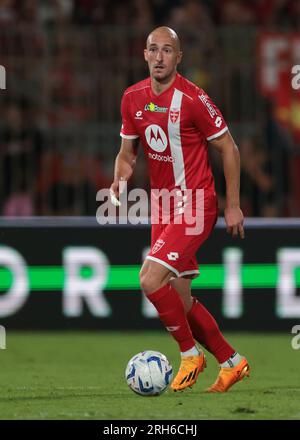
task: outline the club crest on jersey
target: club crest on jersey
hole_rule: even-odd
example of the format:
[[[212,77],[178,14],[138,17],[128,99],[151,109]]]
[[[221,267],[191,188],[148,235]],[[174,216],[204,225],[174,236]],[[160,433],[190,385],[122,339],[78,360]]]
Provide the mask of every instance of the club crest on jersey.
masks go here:
[[[174,109],[170,109],[169,117],[170,115],[170,121],[174,124],[176,123],[179,117],[180,113],[180,109],[172,108]]]
[[[160,126],[155,124],[152,124],[146,128],[145,132],[145,136],[148,144],[151,148],[152,149],[157,152],[164,152],[167,147],[168,142],[167,137],[164,131]]]
[[[154,254],[160,250],[162,248],[165,243],[162,239],[158,239],[154,245],[152,249],[152,254]]]

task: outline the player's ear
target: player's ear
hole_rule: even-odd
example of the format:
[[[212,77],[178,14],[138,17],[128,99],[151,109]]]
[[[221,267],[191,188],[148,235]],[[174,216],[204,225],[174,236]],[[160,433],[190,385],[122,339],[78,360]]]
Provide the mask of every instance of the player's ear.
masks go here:
[[[177,64],[179,64],[180,63],[182,59],[183,53],[182,51],[179,51],[177,57]]]
[[[147,49],[144,49],[144,58],[147,63],[148,61],[148,54]]]

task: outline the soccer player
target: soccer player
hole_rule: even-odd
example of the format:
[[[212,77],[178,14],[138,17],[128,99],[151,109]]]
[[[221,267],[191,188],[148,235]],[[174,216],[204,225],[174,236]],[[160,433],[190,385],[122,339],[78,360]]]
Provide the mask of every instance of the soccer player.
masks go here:
[[[217,200],[212,173],[208,158],[208,143],[221,153],[226,184],[226,199],[225,220],[228,233],[244,238],[243,217],[239,200],[239,188],[240,172],[239,153],[221,113],[204,91],[176,72],[182,57],[180,42],[176,33],[168,27],[159,27],[152,31],[147,39],[144,56],[150,70],[150,77],[128,88],[123,95],[121,107],[122,119],[121,135],[122,139],[120,151],[115,162],[114,180],[111,186],[111,193],[118,199],[121,181],[128,181],[132,174],[136,163],[136,150],[139,140],[143,146],[150,170],[151,189],[175,191],[178,202],[170,214],[170,220],[166,225],[164,214],[159,210],[160,223],[152,225],[151,249],[145,260],[140,273],[141,288],[155,307],[163,324],[177,342],[181,353],[181,362],[179,370],[171,385],[173,391],[182,390],[193,385],[207,364],[203,351],[195,345],[195,339],[213,354],[220,364],[220,370],[216,382],[206,391],[211,392],[225,392],[234,384],[250,374],[247,359],[238,353],[225,339],[211,314],[191,293],[191,279],[199,275],[195,252],[211,233],[217,218]],[[204,213],[204,222],[197,233],[187,234],[187,227],[191,225],[184,216],[188,208],[198,218]],[[202,203],[198,205],[197,190],[202,194]]]

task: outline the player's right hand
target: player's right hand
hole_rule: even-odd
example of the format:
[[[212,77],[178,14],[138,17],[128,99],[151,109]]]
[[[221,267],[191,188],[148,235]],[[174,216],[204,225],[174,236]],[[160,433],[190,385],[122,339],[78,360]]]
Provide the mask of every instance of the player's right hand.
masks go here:
[[[111,202],[114,206],[118,207],[121,206],[121,202],[119,201],[120,193],[120,189],[119,185],[120,181],[115,179],[110,188],[110,196]],[[122,177],[121,180],[123,180]]]

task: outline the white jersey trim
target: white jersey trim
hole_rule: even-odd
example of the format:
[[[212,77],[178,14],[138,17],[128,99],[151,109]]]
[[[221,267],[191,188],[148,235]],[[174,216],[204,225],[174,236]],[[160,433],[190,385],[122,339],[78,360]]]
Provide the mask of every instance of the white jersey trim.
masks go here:
[[[168,130],[169,144],[171,152],[172,157],[174,158],[173,167],[174,178],[175,182],[175,186],[178,186],[182,189],[186,189],[185,167],[182,147],[181,138],[180,128],[181,110],[182,103],[183,93],[177,89],[175,89],[173,95],[170,107],[168,118]],[[170,115],[172,111],[178,112],[178,116],[176,121],[172,122]]]
[[[125,139],[130,139],[128,140],[132,139],[136,139],[140,137],[137,135],[126,135],[122,133],[120,133],[120,136]]]
[[[199,273],[199,270],[195,270],[197,269],[193,270],[186,271],[179,273],[179,277],[182,277],[188,275],[197,275],[198,277]]]
[[[186,94],[186,93],[181,91],[182,94],[183,92],[183,95],[190,99],[192,101],[194,101],[194,99],[190,96]],[[179,90],[178,88],[177,90]]]
[[[227,126],[225,127],[220,131],[217,133],[213,135],[208,137],[207,140],[208,141],[212,140],[220,136],[228,130],[228,127]]]
[[[174,268],[170,265],[164,261],[155,257],[150,256],[146,256],[146,259],[148,259],[156,262],[164,266],[177,275],[177,277],[179,276],[179,272]]]
[[[125,95],[138,91],[148,88],[151,88],[149,87],[151,86],[147,85],[142,87],[141,88],[135,89],[128,91],[125,92]]]

